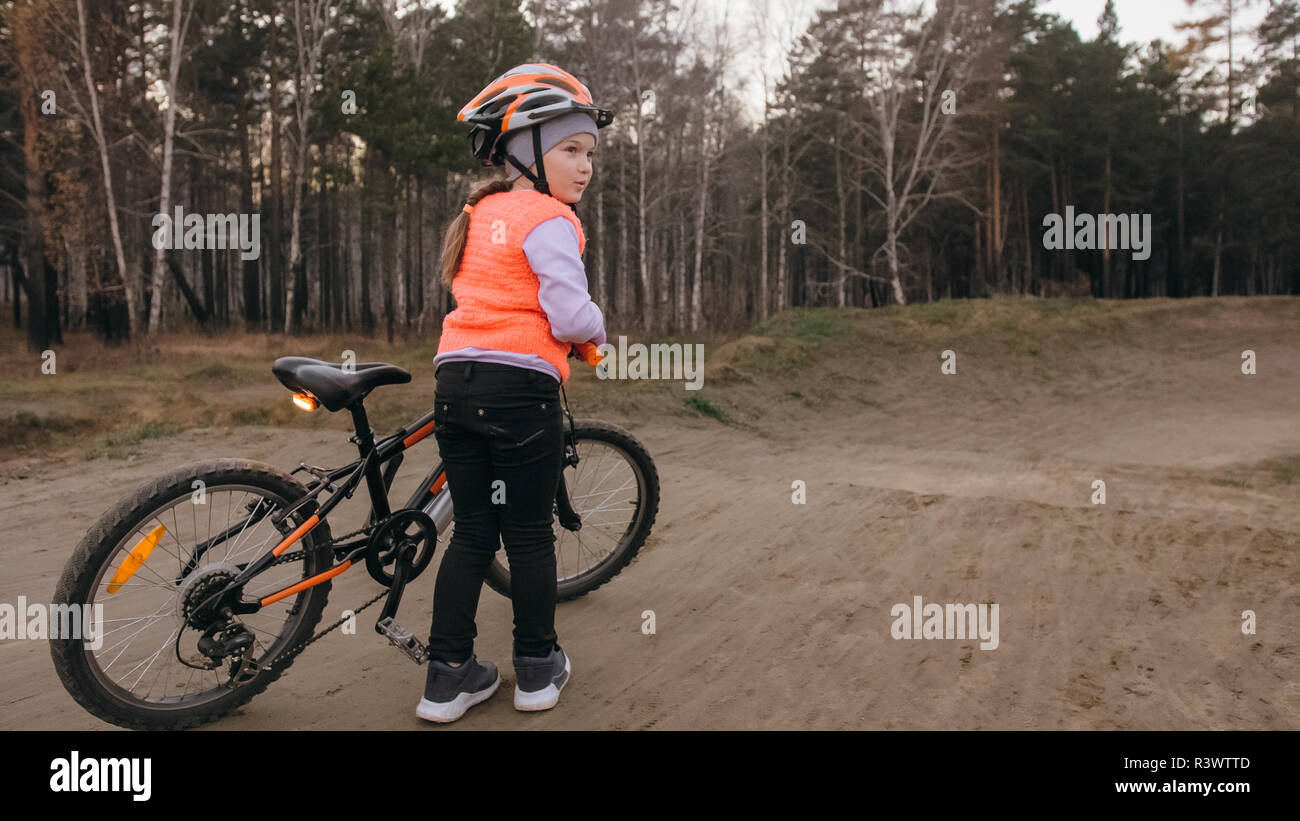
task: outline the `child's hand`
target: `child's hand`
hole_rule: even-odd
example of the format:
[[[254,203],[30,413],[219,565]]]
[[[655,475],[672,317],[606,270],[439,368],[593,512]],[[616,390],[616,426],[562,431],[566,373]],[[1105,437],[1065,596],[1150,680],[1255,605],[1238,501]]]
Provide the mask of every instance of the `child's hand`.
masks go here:
[[[597,349],[597,346],[591,342],[571,343],[569,357],[581,359],[590,365],[594,366],[598,364],[603,358]]]

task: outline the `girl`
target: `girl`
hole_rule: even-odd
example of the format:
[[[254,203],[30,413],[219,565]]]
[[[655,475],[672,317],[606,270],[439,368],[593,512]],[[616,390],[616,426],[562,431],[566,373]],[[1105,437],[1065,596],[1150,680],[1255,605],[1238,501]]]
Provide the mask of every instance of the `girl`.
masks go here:
[[[501,539],[510,565],[514,631],[515,707],[521,711],[553,708],[571,672],[570,659],[558,644],[554,626],[556,570],[552,508],[562,462],[563,438],[559,388],[569,377],[567,358],[572,342],[605,343],[603,314],[589,296],[582,262],[585,235],[573,209],[589,183],[598,129],[612,121],[611,112],[595,107],[588,89],[570,74],[550,64],[524,64],[503,73],[462,109],[457,119],[476,125],[470,136],[475,155],[489,165],[512,164],[505,177],[475,190],[447,232],[442,255],[442,277],[458,305],[445,319],[435,362],[435,431],[454,506],[454,529],[436,579],[426,688],[416,715],[437,722],[452,722],[496,691],[500,678],[495,665],[474,656],[475,618],[481,586]]]

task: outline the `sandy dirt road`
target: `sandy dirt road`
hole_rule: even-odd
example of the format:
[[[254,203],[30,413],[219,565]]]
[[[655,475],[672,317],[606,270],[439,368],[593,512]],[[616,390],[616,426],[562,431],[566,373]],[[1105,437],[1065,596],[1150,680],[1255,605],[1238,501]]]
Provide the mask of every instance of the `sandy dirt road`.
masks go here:
[[[1184,315],[1131,314],[1105,339],[1060,332],[1033,359],[926,330],[898,349],[849,349],[780,385],[763,380],[716,386],[742,426],[684,414],[599,415],[631,429],[657,460],[662,494],[658,523],[642,555],[611,584],[557,609],[557,633],[573,659],[573,678],[554,711],[521,715],[511,706],[510,602],[487,589],[481,599],[476,652],[502,666],[502,689],[456,724],[437,728],[414,716],[425,673],[371,631],[378,604],[360,616],[356,635],[330,634],[298,659],[280,681],[210,729],[912,729],[1300,729],[1300,485],[1283,470],[1300,452],[1300,299],[1254,313],[1247,308]],[[145,444],[131,460],[41,460],[9,465],[0,489],[0,601],[48,600],[67,555],[96,517],[130,489],[172,462],[241,454],[289,470],[301,459],[335,465],[354,453],[338,433],[249,427],[225,431],[193,431]],[[0,641],[0,729],[109,729],[80,708],[60,687],[44,641]],[[927,602],[994,602],[999,604],[999,647],[984,651],[972,640],[894,640],[890,608],[917,595]],[[336,579],[325,616],[330,622],[379,590],[360,570]],[[427,635],[434,575],[432,567],[408,588],[398,620]],[[393,498],[404,497],[426,464],[416,450],[402,471]],[[938,375],[938,351],[958,351],[958,376]],[[343,505],[336,531],[360,518],[359,498]],[[1242,349],[1255,350],[1260,374],[1240,374]],[[1243,610],[1257,614],[1257,634],[1242,635]],[[656,634],[640,632],[644,610],[656,612]],[[1106,481],[1106,504],[1090,503],[1096,479]],[[806,482],[806,505],[790,500],[795,480]],[[847,386],[815,395],[816,383]]]

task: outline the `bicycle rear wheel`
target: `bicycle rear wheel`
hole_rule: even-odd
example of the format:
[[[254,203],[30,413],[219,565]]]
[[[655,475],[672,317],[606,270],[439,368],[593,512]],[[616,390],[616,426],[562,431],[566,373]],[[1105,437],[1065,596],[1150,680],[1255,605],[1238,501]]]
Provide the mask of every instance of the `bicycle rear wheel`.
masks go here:
[[[119,726],[137,729],[179,729],[209,722],[250,701],[288,668],[276,660],[309,638],[323,611],[331,584],[325,581],[230,621],[237,632],[252,636],[248,648],[217,661],[197,649],[205,626],[226,622],[213,612],[214,594],[250,562],[274,546],[317,511],[313,501],[277,523],[274,515],[305,495],[306,489],[289,475],[261,463],[237,458],[187,465],[150,482],[106,512],[79,543],[60,578],[53,602],[92,614],[102,607],[102,632],[97,640],[64,637],[51,641],[51,654],[60,679],[72,697],[92,714]],[[269,566],[243,586],[242,599],[262,598],[328,569],[333,561],[328,523],[320,522],[286,556],[302,551],[301,557]]]

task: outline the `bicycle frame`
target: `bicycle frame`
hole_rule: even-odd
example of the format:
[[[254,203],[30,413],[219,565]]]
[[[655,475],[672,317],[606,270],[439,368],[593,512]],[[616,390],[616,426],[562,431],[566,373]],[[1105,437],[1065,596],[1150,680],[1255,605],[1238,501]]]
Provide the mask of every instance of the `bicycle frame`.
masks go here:
[[[360,458],[344,466],[330,470],[302,464],[294,472],[306,470],[318,478],[306,494],[288,507],[272,514],[272,521],[282,533],[281,522],[297,509],[315,499],[326,489],[332,493],[314,514],[282,539],[276,546],[250,563],[222,589],[220,595],[241,586],[306,536],[345,498],[351,498],[361,480],[365,477],[371,504],[370,523],[381,521],[392,514],[388,496],[389,487],[407,451],[434,431],[433,410],[376,442],[362,403],[351,409],[356,433],[348,439],[357,444]],[[341,562],[324,571],[255,601],[239,601],[230,606],[233,614],[248,614],[337,576],[350,568],[369,549],[369,536],[333,546],[335,560],[342,558]],[[272,511],[268,508],[250,510],[250,519],[225,531],[198,545],[190,561],[190,570],[206,551],[262,519]],[[565,485],[562,466],[556,493],[557,520],[570,531],[581,527],[581,519],[572,508]],[[402,509],[412,508],[427,491],[438,499],[447,481],[443,464],[440,460]],[[576,465],[578,460],[572,418],[564,406],[568,424],[563,465]],[[442,525],[451,520],[450,496],[434,518]],[[258,500],[258,509],[264,500]]]
[[[388,488],[405,451],[427,437],[434,429],[433,410],[376,443],[362,403],[351,409],[356,433],[348,439],[358,445],[359,459],[333,470],[315,469],[304,464],[293,472],[306,469],[318,478],[303,497],[287,508],[271,515],[277,525],[298,508],[317,498],[326,489],[332,493],[316,512],[279,542],[275,547],[250,563],[226,585],[226,590],[241,586],[308,534],[345,498],[350,498],[364,476],[371,503],[371,520],[377,523],[392,513],[388,498]],[[232,612],[242,614],[253,613],[264,607],[335,577],[350,568],[369,545],[369,538],[364,538],[354,542],[333,545],[336,560],[343,553],[344,560],[329,569],[255,601],[240,601],[232,606]],[[440,461],[431,474],[431,490],[436,494],[445,482],[443,467]],[[196,558],[228,535],[219,534],[195,552]],[[254,510],[255,521],[267,515]],[[381,465],[389,466],[381,475]]]

